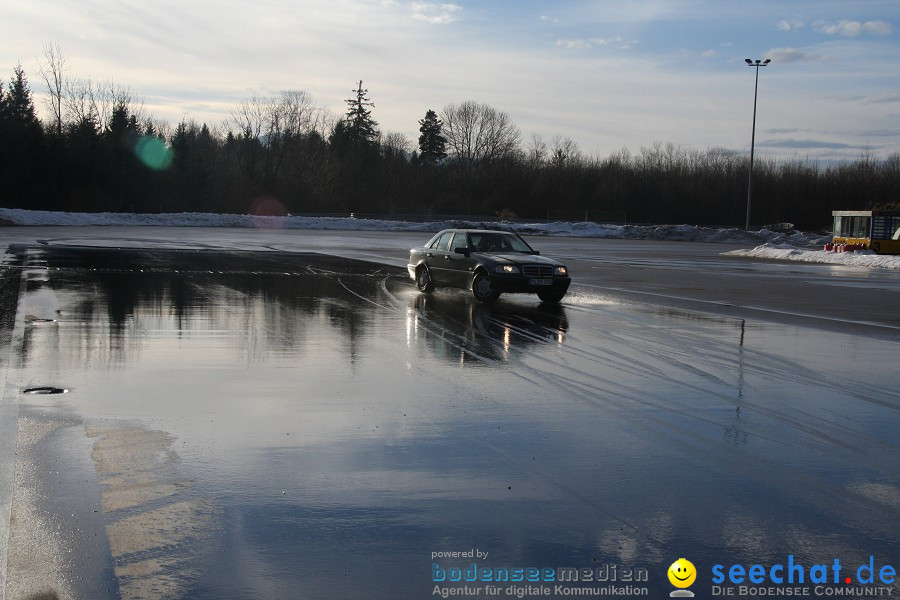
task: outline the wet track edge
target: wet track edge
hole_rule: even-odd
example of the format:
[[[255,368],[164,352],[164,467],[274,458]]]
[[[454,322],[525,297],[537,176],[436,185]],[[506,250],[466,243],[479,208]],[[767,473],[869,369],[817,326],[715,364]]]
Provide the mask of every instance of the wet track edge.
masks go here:
[[[0,600],[5,598],[7,571],[7,558],[14,476],[17,415],[17,405],[15,401],[15,392],[5,383],[5,387],[0,398]],[[12,356],[12,346],[17,304],[21,289],[21,273],[19,269],[1,269],[0,274],[0,367],[4,382],[8,381],[7,372]]]

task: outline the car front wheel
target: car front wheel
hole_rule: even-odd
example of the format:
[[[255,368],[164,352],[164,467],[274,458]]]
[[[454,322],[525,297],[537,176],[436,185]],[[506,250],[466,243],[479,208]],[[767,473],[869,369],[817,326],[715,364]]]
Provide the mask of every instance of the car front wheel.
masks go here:
[[[435,287],[428,270],[426,266],[420,266],[416,272],[416,283],[417,287],[421,292],[428,293],[432,292]]]
[[[551,290],[547,290],[536,293],[541,301],[547,303],[559,303],[566,293],[565,291]]]
[[[495,301],[500,296],[500,292],[495,292],[487,274],[480,272],[475,274],[472,284],[472,290],[473,294],[478,301],[486,303]]]

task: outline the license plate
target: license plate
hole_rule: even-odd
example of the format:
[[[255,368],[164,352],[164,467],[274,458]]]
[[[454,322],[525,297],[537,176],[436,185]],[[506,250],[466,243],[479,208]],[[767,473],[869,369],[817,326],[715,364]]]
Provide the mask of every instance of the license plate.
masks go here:
[[[529,284],[535,286],[544,286],[553,285],[553,279],[529,279]]]

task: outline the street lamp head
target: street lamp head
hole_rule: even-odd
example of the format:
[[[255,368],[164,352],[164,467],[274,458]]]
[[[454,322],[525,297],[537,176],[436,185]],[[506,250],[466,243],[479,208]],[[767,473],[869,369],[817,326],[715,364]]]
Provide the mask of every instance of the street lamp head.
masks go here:
[[[771,62],[771,59],[765,59],[763,63],[763,64],[767,64]]]
[[[752,60],[748,58],[744,60],[746,61],[745,62],[749,65],[753,64],[752,63]]]

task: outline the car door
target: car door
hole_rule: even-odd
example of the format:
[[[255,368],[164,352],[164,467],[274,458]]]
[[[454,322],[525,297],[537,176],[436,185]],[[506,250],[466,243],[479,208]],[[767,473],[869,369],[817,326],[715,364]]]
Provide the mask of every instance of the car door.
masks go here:
[[[449,270],[448,259],[450,243],[453,236],[453,232],[449,231],[443,233],[431,246],[425,250],[425,262],[431,275],[432,280],[435,284],[446,285],[451,285],[452,277]]]
[[[474,268],[474,262],[469,252],[463,253],[458,253],[457,250],[469,250],[469,241],[467,232],[457,232],[452,241],[449,250],[446,267],[450,283],[453,286],[466,288],[469,286],[472,272]]]

